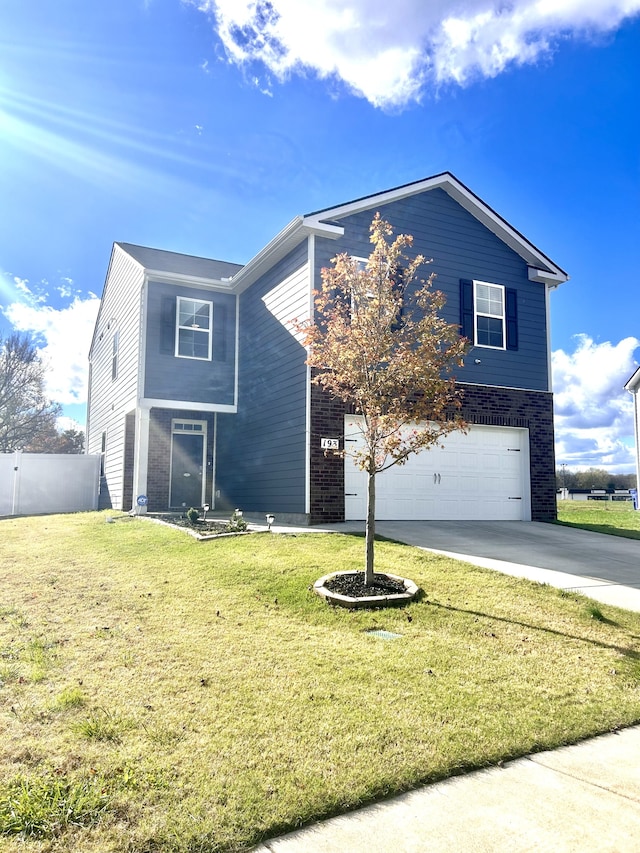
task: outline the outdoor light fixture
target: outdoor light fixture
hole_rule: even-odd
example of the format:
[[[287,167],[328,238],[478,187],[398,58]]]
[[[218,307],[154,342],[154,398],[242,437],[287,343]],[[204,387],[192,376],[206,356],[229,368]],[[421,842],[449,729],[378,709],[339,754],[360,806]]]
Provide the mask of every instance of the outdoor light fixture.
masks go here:
[[[270,532],[271,530],[271,526],[274,524],[275,520],[275,516],[272,514],[266,514],[266,519],[268,527],[268,531]]]

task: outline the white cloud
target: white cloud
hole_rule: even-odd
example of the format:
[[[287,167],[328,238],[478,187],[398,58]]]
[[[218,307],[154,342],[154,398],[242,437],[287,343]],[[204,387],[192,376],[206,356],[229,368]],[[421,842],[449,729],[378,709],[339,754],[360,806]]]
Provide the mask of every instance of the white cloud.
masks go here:
[[[65,416],[57,417],[56,424],[57,429],[61,432],[69,430],[73,430],[77,432],[85,432],[85,425],[80,423],[76,419]]]
[[[277,0],[186,0],[212,16],[229,60],[238,64],[258,62],[281,81],[292,73],[315,73],[318,77],[340,79],[351,90],[379,107],[401,106],[420,97],[426,85],[452,82],[462,84],[477,76],[494,77],[512,64],[530,63],[549,53],[570,37],[589,37],[614,31],[628,18],[640,13],[640,0],[494,0],[395,0]]]
[[[556,457],[558,464],[566,463],[569,468],[578,469],[600,467],[615,473],[630,473],[634,467],[633,440],[633,400],[623,387],[638,365],[633,356],[640,345],[640,339],[628,337],[615,344],[608,342],[596,343],[586,335],[577,335],[574,353],[558,350],[552,353],[556,439]]]
[[[57,291],[62,298],[69,298],[73,295],[80,296],[80,292],[75,288],[73,280],[68,277],[61,277],[61,284],[56,287]]]
[[[13,283],[15,290],[24,295],[31,303],[44,303],[47,299],[47,293],[45,289],[49,283],[45,280],[34,286],[30,283],[28,279],[24,279],[17,276],[13,276]]]
[[[39,304],[12,303],[3,309],[4,314],[16,330],[32,334],[40,343],[39,350],[47,368],[46,377],[47,394],[54,401],[64,405],[85,403],[87,398],[88,366],[88,354],[100,300],[92,293],[86,299],[77,297],[66,307],[57,309]]]

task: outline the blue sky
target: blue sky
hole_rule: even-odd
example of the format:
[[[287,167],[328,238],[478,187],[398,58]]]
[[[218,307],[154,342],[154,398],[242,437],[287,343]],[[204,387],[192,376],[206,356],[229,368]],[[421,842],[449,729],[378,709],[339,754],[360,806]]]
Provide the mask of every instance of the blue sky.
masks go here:
[[[551,297],[557,423],[557,460],[575,469],[597,466],[620,472],[633,471],[631,399],[621,388],[640,361],[640,299],[636,264],[640,234],[640,118],[636,96],[640,78],[640,0],[460,0],[456,3],[418,0],[258,0],[110,0],[109,4],[74,0],[2,0],[0,12],[0,331],[21,330],[35,335],[49,364],[49,394],[63,404],[66,416],[84,423],[88,346],[113,240],[245,263],[294,216],[449,170],[572,276]]]

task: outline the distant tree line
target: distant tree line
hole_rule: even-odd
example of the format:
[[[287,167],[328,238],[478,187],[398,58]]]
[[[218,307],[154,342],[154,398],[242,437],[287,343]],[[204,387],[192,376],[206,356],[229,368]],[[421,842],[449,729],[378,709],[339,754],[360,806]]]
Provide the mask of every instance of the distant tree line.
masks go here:
[[[572,471],[566,466],[563,470],[562,466],[556,469],[556,482],[558,490],[564,487],[568,489],[623,489],[636,488],[636,477],[635,473],[625,474],[613,474],[601,468],[592,468],[582,471]]]
[[[84,435],[82,431],[71,429],[62,431],[57,428],[57,419],[62,411],[60,405],[49,400],[45,393],[45,367],[34,344],[28,336],[14,333],[6,337],[0,334],[0,454],[18,450],[42,453],[82,453],[84,449]]]

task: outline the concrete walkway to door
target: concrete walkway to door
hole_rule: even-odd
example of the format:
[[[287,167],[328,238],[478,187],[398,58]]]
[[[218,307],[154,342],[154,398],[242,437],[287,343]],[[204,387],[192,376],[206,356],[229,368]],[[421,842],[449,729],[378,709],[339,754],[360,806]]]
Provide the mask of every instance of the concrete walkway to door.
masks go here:
[[[382,536],[509,574],[527,578],[584,594],[601,602],[640,611],[640,541],[547,523],[507,521],[377,521],[376,533]],[[321,527],[344,532],[359,532],[364,530],[364,522],[346,522]]]

